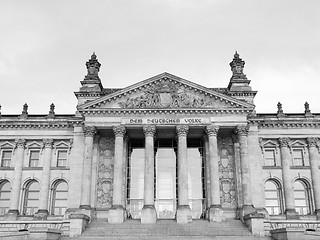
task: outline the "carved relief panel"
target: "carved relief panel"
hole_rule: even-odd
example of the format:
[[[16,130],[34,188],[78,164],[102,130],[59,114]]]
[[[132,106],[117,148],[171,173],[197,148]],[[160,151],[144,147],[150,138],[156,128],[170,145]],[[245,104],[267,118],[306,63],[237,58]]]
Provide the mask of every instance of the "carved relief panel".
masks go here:
[[[218,137],[218,152],[220,160],[219,163],[219,168],[220,194],[220,198],[222,207],[232,208],[236,208],[236,183],[235,168],[235,164],[233,142],[231,137]]]
[[[97,208],[107,208],[111,207],[112,203],[113,189],[113,179],[114,157],[114,147],[115,143],[113,137],[103,137],[99,139],[98,148],[98,166],[97,189]]]

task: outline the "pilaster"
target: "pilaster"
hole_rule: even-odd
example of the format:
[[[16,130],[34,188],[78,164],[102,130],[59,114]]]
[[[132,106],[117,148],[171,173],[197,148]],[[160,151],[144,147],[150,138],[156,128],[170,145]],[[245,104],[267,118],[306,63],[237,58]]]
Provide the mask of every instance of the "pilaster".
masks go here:
[[[50,174],[51,160],[53,143],[53,139],[43,139],[44,149],[43,168],[41,182],[39,208],[38,212],[35,215],[35,217],[40,220],[44,220],[47,219],[47,215],[49,214],[48,207],[49,190],[50,186]]]
[[[283,138],[279,138],[279,142],[281,158],[282,170],[282,174],[284,191],[285,207],[285,214],[287,219],[298,219],[299,217],[297,212],[295,211],[294,198],[293,186],[291,181],[290,172],[290,163],[291,159],[289,149],[290,138],[286,138],[282,137]]]
[[[318,138],[314,138],[310,137],[307,140],[309,154],[311,170],[311,176],[314,194],[315,209],[315,213],[317,217],[318,221],[320,218],[320,176],[319,165],[318,161],[319,157],[317,146],[318,146]]]
[[[15,220],[19,214],[19,204],[20,194],[21,184],[22,174],[23,160],[26,141],[25,139],[16,139],[15,142],[15,159],[14,157],[15,164],[13,181],[10,199],[10,203],[9,210],[5,217],[8,220]]]

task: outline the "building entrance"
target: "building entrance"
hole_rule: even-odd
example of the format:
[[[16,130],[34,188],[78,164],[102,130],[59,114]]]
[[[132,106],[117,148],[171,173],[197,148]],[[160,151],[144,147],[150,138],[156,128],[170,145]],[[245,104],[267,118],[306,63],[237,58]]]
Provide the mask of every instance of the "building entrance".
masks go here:
[[[174,219],[176,216],[178,197],[178,182],[177,165],[179,160],[177,157],[177,144],[175,139],[156,139],[154,147],[155,156],[154,183],[154,201],[158,219]],[[144,203],[143,199],[144,195],[144,172],[145,152],[143,139],[131,139],[129,143],[129,150],[127,176],[127,211],[130,219],[141,219],[141,212]],[[192,216],[195,220],[201,218],[205,209],[204,204],[205,193],[204,189],[204,166],[202,140],[198,139],[190,139],[188,142],[187,154],[188,174],[188,202],[192,212]]]

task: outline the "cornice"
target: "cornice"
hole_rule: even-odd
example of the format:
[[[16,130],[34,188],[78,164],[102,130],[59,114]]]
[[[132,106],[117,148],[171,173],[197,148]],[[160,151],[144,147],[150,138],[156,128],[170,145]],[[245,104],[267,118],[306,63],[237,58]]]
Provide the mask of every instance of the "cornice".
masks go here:
[[[1,119],[0,122],[0,129],[4,130],[5,129],[67,129],[72,128],[75,126],[73,125],[78,125],[82,123],[84,119],[67,120],[63,121],[63,120],[51,120],[46,119],[40,120],[24,119],[26,120],[6,119]]]
[[[215,109],[205,108],[201,109],[197,108],[193,109],[186,108],[186,109],[181,108],[177,109],[122,109],[118,108],[120,109],[79,109],[80,114],[90,115],[111,114],[248,114],[253,110],[251,109],[245,109],[247,108],[241,109],[237,108]]]

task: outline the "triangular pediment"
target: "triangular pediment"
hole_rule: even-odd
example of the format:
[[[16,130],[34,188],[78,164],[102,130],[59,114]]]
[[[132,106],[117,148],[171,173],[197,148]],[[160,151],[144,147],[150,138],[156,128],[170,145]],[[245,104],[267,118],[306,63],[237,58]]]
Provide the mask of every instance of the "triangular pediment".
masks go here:
[[[161,74],[137,83],[110,94],[78,106],[79,111],[93,110],[114,109],[130,110],[137,109],[150,109],[154,110],[173,109],[207,109],[212,110],[235,109],[254,110],[254,105],[234,98],[225,94],[202,86],[189,81],[167,73],[163,73]]]

